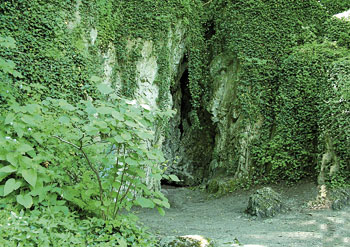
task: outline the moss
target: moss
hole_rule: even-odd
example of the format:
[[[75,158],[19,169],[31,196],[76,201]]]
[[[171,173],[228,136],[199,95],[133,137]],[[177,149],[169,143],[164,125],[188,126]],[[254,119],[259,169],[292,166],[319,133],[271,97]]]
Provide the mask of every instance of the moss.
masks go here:
[[[216,177],[218,178],[213,178],[208,181],[206,188],[207,192],[212,195],[210,196],[218,197],[231,193],[237,190],[237,189],[246,188],[247,180],[242,178],[240,179],[229,177]]]

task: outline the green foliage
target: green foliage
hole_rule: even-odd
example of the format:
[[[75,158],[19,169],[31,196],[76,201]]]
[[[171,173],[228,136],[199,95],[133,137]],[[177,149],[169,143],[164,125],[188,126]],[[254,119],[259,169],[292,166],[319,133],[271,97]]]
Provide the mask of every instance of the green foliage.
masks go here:
[[[332,15],[340,13],[346,11],[350,9],[350,1],[346,0],[320,0],[319,2],[324,6],[328,13]]]
[[[346,51],[339,48],[332,44],[326,43],[324,44],[310,44],[296,48],[293,53],[286,58],[281,66],[280,76],[283,80],[277,91],[276,103],[274,106],[274,111],[276,115],[274,135],[272,139],[264,145],[265,151],[257,154],[257,163],[272,177],[271,179],[276,181],[281,179],[298,180],[306,176],[316,176],[315,169],[318,157],[318,149],[320,132],[319,127],[319,121],[321,116],[319,111],[320,107],[324,105],[325,99],[324,93],[329,89],[328,72],[333,61],[343,56]]]
[[[0,71],[1,79],[1,89],[9,89],[1,92],[1,99],[6,100],[3,105],[7,109],[0,112],[0,203],[2,207],[16,205],[20,208],[32,209],[37,208],[46,210],[44,216],[34,209],[28,216],[13,214],[9,219],[4,215],[0,215],[0,240],[8,246],[68,246],[72,244],[84,246],[153,246],[153,240],[146,240],[150,237],[133,224],[135,220],[119,215],[120,210],[125,209],[129,210],[135,205],[151,208],[157,207],[160,214],[164,214],[163,207],[170,207],[167,199],[155,188],[149,188],[146,179],[150,179],[158,185],[163,176],[168,179],[179,180],[175,175],[163,175],[164,170],[159,164],[165,161],[162,153],[155,144],[154,131],[154,123],[165,120],[174,113],[170,110],[164,112],[151,108],[147,105],[124,99],[114,94],[114,90],[104,83],[96,86],[104,100],[94,102],[83,100],[73,105],[62,99],[49,98],[39,103],[35,99],[23,104],[15,97],[18,92],[13,90],[13,77],[22,77],[15,69],[15,65],[12,60],[5,60],[1,57]],[[103,221],[96,219],[85,221],[80,225],[76,224],[76,219],[68,214],[74,207],[112,221]],[[1,36],[0,45],[6,48],[15,48],[14,39]],[[97,77],[91,77],[94,84],[102,80]],[[118,220],[112,220],[118,216]]]
[[[75,1],[34,1],[21,0],[19,1],[2,1],[0,4],[1,20],[0,27],[0,35],[16,37],[17,49],[4,49],[0,48],[0,53],[4,59],[10,59],[17,64],[17,69],[23,76],[21,80],[17,80],[16,87],[20,92],[19,98],[25,101],[29,98],[43,99],[47,96],[58,98],[63,98],[77,102],[81,98],[85,98],[87,94],[95,98],[97,96],[94,84],[89,81],[91,74],[95,74],[98,69],[94,64],[97,64],[96,58],[97,50],[92,47],[88,50],[93,56],[88,56],[85,49],[77,46],[77,42],[81,41],[81,37],[68,28],[70,22],[74,11]]]
[[[159,164],[165,161],[161,151],[151,143],[154,139],[153,124],[159,118],[170,117],[172,112],[151,111],[147,105],[136,106],[136,101],[123,100],[114,95],[114,100],[108,101],[82,101],[74,106],[63,100],[49,100],[43,101],[43,105],[35,104],[29,104],[22,106],[15,104],[11,105],[10,110],[0,121],[0,125],[4,131],[0,133],[0,160],[2,160],[1,175],[3,195],[5,202],[10,202],[17,198],[17,202],[29,209],[34,204],[47,203],[47,197],[54,196],[53,192],[57,193],[63,198],[55,200],[58,194],[53,199],[60,210],[66,200],[85,210],[92,212],[99,212],[101,216],[115,218],[120,209],[129,209],[135,204],[145,207],[169,207],[166,198],[160,193],[145,185],[146,175],[158,182],[162,177],[162,169]],[[98,86],[103,93],[111,92],[104,86]],[[134,200],[141,195],[143,199]],[[56,187],[54,182],[59,182]]]
[[[334,42],[336,42],[338,46],[340,46],[344,47],[348,49],[350,48],[350,22],[345,20],[343,20],[333,17],[326,21],[324,27],[325,25],[324,35],[326,40]]]
[[[208,88],[206,76],[208,60],[206,54],[206,43],[204,38],[206,13],[201,0],[191,1],[176,0],[166,1],[161,0],[153,1],[114,1],[110,0],[76,1],[70,0],[64,1],[56,0],[43,3],[39,0],[32,1],[24,0],[10,2],[6,1],[0,4],[0,12],[2,13],[1,34],[15,36],[18,44],[18,50],[4,51],[5,56],[13,58],[15,62],[19,64],[18,70],[23,74],[21,96],[24,100],[31,97],[43,98],[47,96],[66,99],[70,102],[77,102],[81,99],[86,99],[87,95],[95,99],[98,95],[94,84],[89,79],[93,73],[102,76],[104,59],[100,56],[107,53],[116,59],[113,65],[112,84],[120,78],[121,92],[124,96],[132,98],[137,88],[136,73],[136,66],[144,40],[153,40],[153,54],[157,56],[158,72],[155,80],[160,89],[158,101],[161,108],[165,108],[168,104],[168,93],[174,80],[170,68],[173,62],[171,43],[164,45],[169,39],[168,33],[172,33],[172,41],[175,46],[179,40],[177,27],[186,31],[185,43],[189,65],[189,82],[192,99],[193,110],[191,114],[194,125],[199,126],[198,118],[195,113],[200,107],[202,96],[208,95]],[[93,30],[97,31],[96,41],[93,42],[90,35]]]
[[[221,53],[228,57],[233,61],[238,61],[237,86],[233,94],[234,102],[229,107],[235,107],[241,114],[240,118],[242,120],[237,128],[237,133],[232,133],[227,144],[230,148],[227,155],[234,160],[225,160],[225,154],[219,154],[224,160],[223,164],[234,173],[239,163],[239,158],[246,154],[241,154],[241,143],[236,140],[241,140],[245,126],[253,126],[261,120],[262,126],[259,131],[261,135],[251,143],[249,149],[253,151],[252,157],[254,161],[254,172],[246,171],[253,176],[261,176],[266,178],[271,170],[266,168],[265,164],[275,162],[274,176],[278,179],[280,170],[276,168],[289,162],[289,157],[282,152],[275,152],[275,141],[270,142],[270,138],[274,135],[276,126],[276,110],[274,106],[280,104],[278,100],[279,87],[283,87],[286,80],[281,72],[282,65],[287,71],[288,67],[283,65],[285,57],[293,51],[293,47],[321,40],[320,35],[323,31],[323,24],[329,16],[325,9],[316,1],[311,0],[305,1],[288,1],[271,0],[267,1],[213,1],[210,7],[213,12],[213,20],[215,24],[215,31],[211,41],[214,56]],[[288,179],[292,174],[286,174],[281,171]],[[295,146],[295,150],[301,148]],[[281,122],[277,124],[285,124]]]
[[[126,247],[128,246],[147,247],[155,246],[155,239],[142,228],[136,224],[136,218],[131,216],[124,216],[117,220],[107,221],[97,218],[91,218],[81,219],[73,214],[66,214],[58,213],[48,208],[47,209],[35,210],[26,213],[6,210],[1,210],[0,215],[0,241],[2,245],[11,247],[18,246],[113,246]]]
[[[349,82],[350,77],[349,73],[350,63],[349,56],[342,58],[335,61],[331,64],[328,75],[328,82],[329,86],[324,93],[324,99],[327,104],[323,104],[320,108],[321,116],[319,122],[321,132],[320,139],[324,142],[320,142],[319,148],[319,152],[323,154],[326,150],[325,141],[327,137],[331,139],[335,154],[339,160],[339,170],[331,177],[327,176],[326,180],[332,184],[330,185],[337,186],[347,184],[350,177],[350,168],[348,161],[350,157],[350,153],[348,149],[349,145],[349,137],[350,133],[349,128],[350,124],[349,117],[350,87]],[[327,167],[326,174],[329,172],[329,167]]]
[[[253,151],[254,171],[247,171],[250,176],[264,177],[269,181],[283,178],[294,181],[314,172],[314,164],[320,155],[319,140],[320,131],[316,117],[322,118],[320,111],[324,89],[328,87],[327,77],[330,64],[344,55],[334,51],[340,49],[341,53],[350,48],[350,23],[330,16],[349,7],[349,1],[283,0],[234,1],[220,0],[212,1],[162,0],[152,1],[72,0],[62,1],[20,0],[0,2],[1,21],[0,26],[0,106],[5,109],[15,101],[12,107],[2,115],[1,124],[7,127],[0,132],[7,147],[3,149],[1,194],[6,185],[6,197],[19,202],[28,208],[32,204],[43,203],[40,197],[42,191],[32,192],[37,183],[43,183],[45,194],[55,195],[53,201],[62,201],[60,189],[67,188],[71,191],[87,189],[91,195],[74,194],[68,202],[93,212],[105,203],[100,192],[107,190],[103,184],[104,171],[111,169],[108,165],[115,155],[124,167],[118,168],[121,173],[135,167],[123,157],[124,149],[129,159],[137,160],[134,173],[142,170],[144,156],[133,149],[147,139],[148,133],[130,131],[142,129],[132,116],[124,116],[119,105],[107,105],[105,94],[113,93],[115,88],[120,88],[118,95],[133,98],[138,86],[136,64],[140,61],[144,42],[149,41],[152,45],[150,52],[157,60],[157,73],[155,81],[159,88],[158,104],[162,110],[168,107],[168,95],[175,80],[172,73],[174,45],[179,44],[184,39],[188,69],[189,89],[191,96],[190,125],[198,128],[204,117],[199,114],[211,96],[212,84],[208,74],[210,61],[218,54],[225,54],[229,61],[237,61],[237,87],[232,94],[235,99],[227,106],[236,108],[242,113],[240,125],[235,132],[228,135],[226,154],[217,154],[219,162],[231,172],[236,170],[241,156],[240,135],[245,126],[253,126],[258,120],[262,122],[261,136],[247,147]],[[18,159],[30,159],[33,165],[23,165],[20,161],[15,168],[7,154],[24,144],[33,149],[18,154]],[[111,87],[106,84],[97,85],[101,80],[91,75],[107,77],[105,67],[107,57],[112,59]],[[121,194],[123,207],[129,208],[132,194]],[[111,121],[118,121],[126,132],[121,133],[111,127]],[[96,180],[99,175],[101,180],[100,188],[90,188],[88,184]],[[48,102],[44,105],[36,104],[47,97],[62,100]],[[314,44],[322,44],[324,40],[337,43],[332,48]],[[54,140],[49,135],[43,135],[39,127],[45,127],[50,134],[59,137]],[[112,149],[105,161],[98,158],[108,149]],[[100,135],[102,143],[93,143],[94,134]],[[116,108],[125,120],[119,115],[111,116],[111,108]],[[128,184],[135,182],[131,176],[121,179]],[[140,200],[136,202],[148,206],[153,205],[148,201]],[[95,101],[88,109],[86,100],[91,98]],[[123,190],[128,188],[115,184],[111,188]],[[93,122],[93,112],[103,120]],[[97,172],[86,166],[91,161]],[[16,37],[17,46],[12,39],[6,36]],[[101,210],[107,214],[112,208]],[[97,31],[96,41],[92,36]],[[117,101],[117,96],[108,99]],[[57,111],[55,104],[62,106]],[[80,140],[82,146],[90,145],[79,149]],[[87,159],[82,151],[88,152]],[[33,132],[27,133],[29,127]],[[53,183],[57,185],[45,187]]]

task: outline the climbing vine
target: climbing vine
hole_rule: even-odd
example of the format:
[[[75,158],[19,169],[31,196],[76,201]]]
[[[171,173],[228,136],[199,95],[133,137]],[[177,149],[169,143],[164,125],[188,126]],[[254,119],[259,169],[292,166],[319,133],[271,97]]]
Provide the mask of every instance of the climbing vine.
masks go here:
[[[320,154],[318,146],[320,142],[318,138],[321,133],[318,125],[320,116],[319,107],[324,104],[322,92],[329,86],[328,73],[332,62],[343,56],[347,51],[339,47],[348,48],[349,33],[348,22],[338,20],[330,17],[334,14],[344,10],[349,6],[342,1],[279,1],[275,0],[265,1],[222,1],[214,1],[210,6],[213,16],[215,33],[211,39],[211,52],[214,56],[221,53],[239,62],[240,66],[237,91],[232,93],[232,100],[243,116],[240,125],[241,129],[230,135],[229,141],[225,145],[231,149],[218,154],[224,162],[220,163],[235,173],[239,168],[239,157],[243,156],[240,139],[244,138],[246,126],[253,126],[262,119],[262,126],[260,130],[259,138],[253,139],[248,148],[252,151],[252,172],[247,171],[253,180],[271,181],[283,179],[294,181],[306,176],[313,176],[317,175],[316,169]],[[325,40],[337,42],[336,46],[322,44]]]
[[[0,48],[1,57],[14,61],[22,77],[13,78],[13,84],[18,92],[17,97],[24,102],[30,98],[41,99],[48,97],[65,99],[70,103],[89,98],[98,99],[100,95],[91,75],[98,75],[110,83],[121,95],[133,98],[139,86],[137,64],[141,60],[145,41],[151,42],[148,56],[157,58],[155,82],[159,88],[158,105],[164,109],[170,104],[168,95],[175,80],[173,65],[174,43],[184,43],[185,56],[188,61],[188,87],[190,92],[191,109],[188,116],[193,127],[198,127],[205,122],[201,116],[212,96],[214,84],[209,72],[212,60],[222,53],[237,65],[237,87],[232,93],[232,99],[228,106],[240,110],[240,127],[227,138],[225,152],[213,154],[220,160],[220,165],[232,172],[236,170],[242,153],[240,140],[245,126],[252,126],[262,118],[260,136],[248,143],[255,171],[250,175],[271,180],[282,177],[291,180],[297,180],[313,172],[320,154],[319,139],[322,134],[316,116],[321,117],[318,107],[321,107],[323,85],[329,85],[328,78],[331,64],[345,55],[350,47],[350,23],[330,17],[350,7],[349,1],[285,0],[217,0],[213,1],[169,0],[142,1],[136,0],[52,0],[48,1],[34,0],[16,0],[0,2],[0,35],[15,37],[17,49]],[[112,72],[107,76],[106,65],[110,59]],[[234,115],[233,109],[228,113]],[[331,46],[331,41],[337,45]]]

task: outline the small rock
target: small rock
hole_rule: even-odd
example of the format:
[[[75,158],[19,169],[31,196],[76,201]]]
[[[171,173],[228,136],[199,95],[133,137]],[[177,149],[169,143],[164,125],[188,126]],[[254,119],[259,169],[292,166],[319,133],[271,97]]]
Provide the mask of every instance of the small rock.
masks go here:
[[[271,217],[275,215],[279,212],[284,208],[280,195],[269,187],[266,187],[256,191],[253,195],[251,195],[248,202],[248,206],[245,212],[253,216],[257,216],[258,218],[262,218]]]
[[[214,242],[202,236],[198,235],[185,235],[187,236],[169,237],[162,238],[158,245],[161,247],[215,247],[215,246]]]

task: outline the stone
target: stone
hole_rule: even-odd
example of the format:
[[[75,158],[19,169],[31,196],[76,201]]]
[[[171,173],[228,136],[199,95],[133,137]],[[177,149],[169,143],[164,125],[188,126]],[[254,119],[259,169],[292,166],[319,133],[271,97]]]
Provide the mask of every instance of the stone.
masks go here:
[[[340,13],[339,13],[333,16],[336,18],[341,19],[348,21],[350,20],[350,10],[347,10],[347,11]]]
[[[248,202],[248,206],[246,210],[246,213],[259,218],[273,217],[274,216],[279,212],[281,212],[284,207],[280,194],[279,194],[269,187],[265,187],[261,189],[256,191],[253,195],[251,195]]]
[[[213,241],[209,239],[199,235],[185,235],[187,236],[169,237],[162,238],[159,244],[160,247],[214,247],[216,246]]]
[[[335,210],[340,210],[346,206],[350,205],[350,189],[344,188],[335,188],[337,189],[333,189],[330,194],[332,204],[331,205],[332,209]]]
[[[240,188],[240,184],[244,181],[243,180],[232,178],[234,177],[216,177],[218,178],[213,178],[209,180],[206,186],[206,191],[210,194],[219,197],[225,195],[234,191],[239,188]]]

